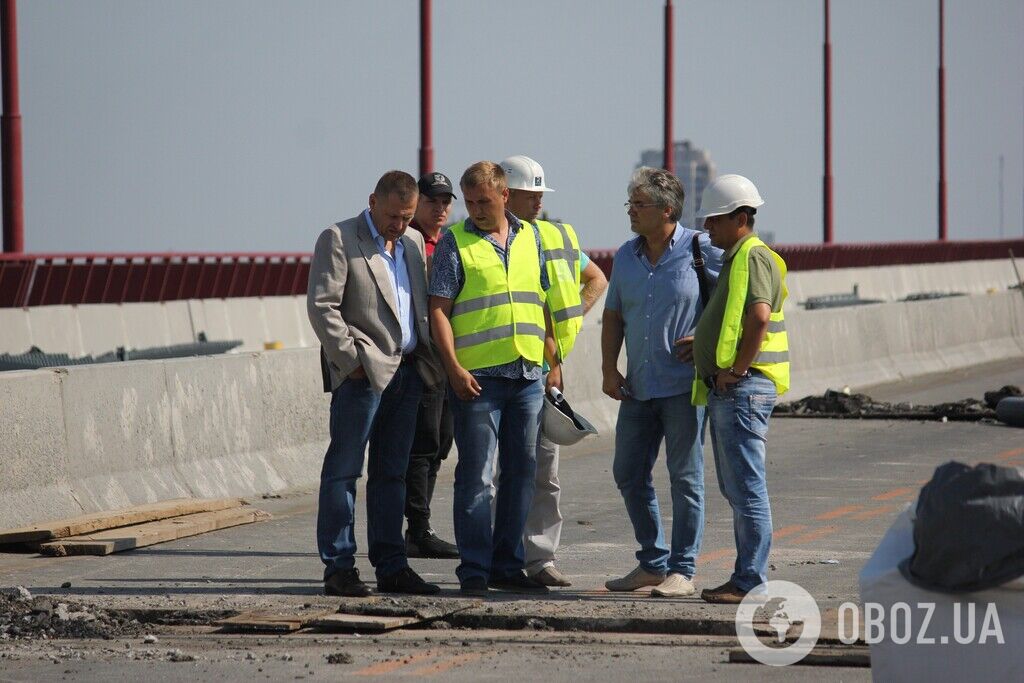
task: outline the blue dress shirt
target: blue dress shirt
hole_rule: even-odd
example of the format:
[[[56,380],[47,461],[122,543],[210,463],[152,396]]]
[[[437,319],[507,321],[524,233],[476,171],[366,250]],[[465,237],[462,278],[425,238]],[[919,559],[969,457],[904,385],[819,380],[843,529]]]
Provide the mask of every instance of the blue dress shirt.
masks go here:
[[[625,243],[616,253],[605,303],[605,309],[617,311],[623,319],[627,362],[626,384],[631,396],[639,401],[690,393],[695,369],[691,362],[684,363],[678,360],[674,343],[676,339],[693,334],[701,311],[699,287],[692,251],[692,237],[699,232],[677,225],[669,246],[653,267],[645,256],[643,238],[638,236]],[[705,270],[712,287],[722,267],[722,251],[712,246],[706,233],[700,232],[700,247],[705,261]]]
[[[394,257],[386,250],[385,239],[377,230],[368,208],[364,214],[372,236],[387,267],[393,291],[396,296],[398,315],[402,333],[401,348],[403,355],[410,353],[415,349],[418,341],[416,332],[412,301],[411,284],[407,266],[404,257],[404,247],[400,238],[394,245]]]

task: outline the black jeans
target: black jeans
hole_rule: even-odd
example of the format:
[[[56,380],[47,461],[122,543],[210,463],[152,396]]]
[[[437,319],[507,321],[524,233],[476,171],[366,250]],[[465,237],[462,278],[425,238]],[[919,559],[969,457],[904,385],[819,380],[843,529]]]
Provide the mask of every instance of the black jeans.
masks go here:
[[[453,419],[447,396],[447,382],[439,387],[424,391],[418,411],[414,439],[406,475],[406,492],[405,511],[410,535],[421,535],[430,529],[430,505],[440,464],[449,455],[453,442]]]

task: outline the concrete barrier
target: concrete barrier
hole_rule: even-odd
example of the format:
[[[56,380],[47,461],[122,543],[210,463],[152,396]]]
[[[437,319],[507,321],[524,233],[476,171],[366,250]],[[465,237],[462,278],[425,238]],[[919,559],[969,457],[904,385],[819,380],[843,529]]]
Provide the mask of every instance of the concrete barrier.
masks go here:
[[[244,495],[316,483],[327,439],[328,396],[321,391],[317,348],[158,361],[143,361],[0,374],[0,456],[5,476],[0,479],[0,527],[185,495],[205,496]],[[1024,357],[1024,297],[1015,292],[961,298],[815,311],[795,311],[787,316],[793,365],[792,399],[830,387],[859,386],[1010,357]],[[601,392],[600,301],[589,317],[564,371],[569,400],[605,433],[613,431],[618,405]]]
[[[326,443],[329,397],[321,391],[317,351],[309,349],[268,353],[112,364],[4,373],[0,376],[0,456],[5,475],[0,481],[0,528],[42,520],[183,496],[220,496],[243,495],[316,483]]]

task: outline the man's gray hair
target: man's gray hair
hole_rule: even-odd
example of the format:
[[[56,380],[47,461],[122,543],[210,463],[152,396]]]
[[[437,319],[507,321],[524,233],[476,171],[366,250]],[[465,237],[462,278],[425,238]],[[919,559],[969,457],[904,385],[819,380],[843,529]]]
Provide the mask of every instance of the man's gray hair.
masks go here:
[[[650,201],[671,208],[669,219],[674,222],[678,221],[682,214],[685,193],[681,181],[673,174],[663,169],[651,167],[640,167],[635,170],[628,187],[628,193],[631,197],[634,192],[639,190],[647,196]]]

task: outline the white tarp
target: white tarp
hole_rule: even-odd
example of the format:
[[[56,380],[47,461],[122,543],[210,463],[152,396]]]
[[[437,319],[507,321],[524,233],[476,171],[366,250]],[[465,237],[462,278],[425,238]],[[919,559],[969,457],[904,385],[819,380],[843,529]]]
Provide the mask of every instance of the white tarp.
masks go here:
[[[1024,681],[1024,581],[1015,581],[996,589],[957,595],[925,590],[907,582],[897,566],[914,552],[912,512],[907,509],[892,525],[860,573],[860,588],[866,639],[870,645],[873,678],[877,681]],[[873,632],[868,624],[873,612],[879,615],[885,633],[879,642],[871,642],[881,635],[876,627]],[[1003,645],[994,633],[997,626]],[[902,642],[909,634],[909,642]]]

